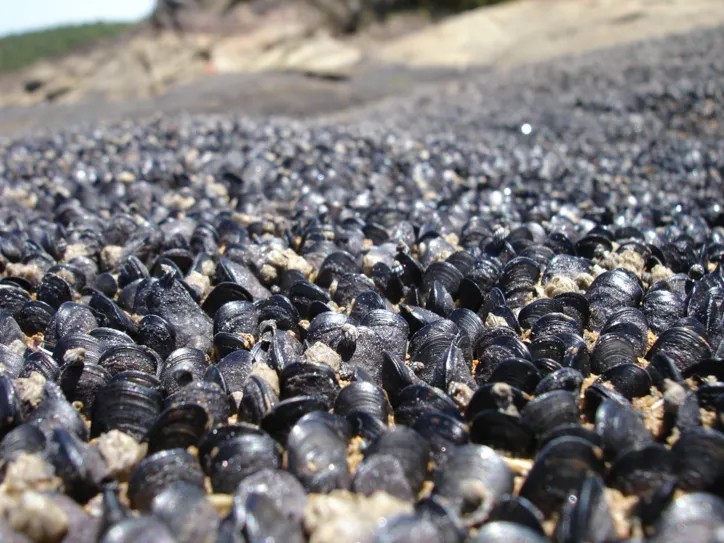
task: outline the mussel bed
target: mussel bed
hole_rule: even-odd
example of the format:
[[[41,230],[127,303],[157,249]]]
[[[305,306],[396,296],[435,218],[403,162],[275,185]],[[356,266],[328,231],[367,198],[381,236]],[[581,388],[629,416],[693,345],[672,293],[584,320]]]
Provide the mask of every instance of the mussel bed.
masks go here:
[[[540,66],[440,89],[349,116],[349,124],[201,117],[140,120],[0,142],[0,540],[15,542],[446,542],[709,542],[724,538],[724,109],[723,35],[720,29]]]

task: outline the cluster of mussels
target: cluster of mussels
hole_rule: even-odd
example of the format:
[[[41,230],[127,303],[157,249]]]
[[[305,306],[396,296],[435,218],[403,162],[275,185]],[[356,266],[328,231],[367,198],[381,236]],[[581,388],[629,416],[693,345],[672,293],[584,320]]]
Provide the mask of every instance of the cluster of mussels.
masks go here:
[[[724,230],[681,208],[639,226],[604,224],[607,209],[594,204],[530,206],[530,220],[510,221],[431,197],[414,204],[374,201],[355,194],[346,205],[304,193],[285,212],[250,214],[232,195],[235,190],[249,201],[251,180],[263,167],[259,158],[237,176],[227,169],[197,185],[174,176],[146,183],[127,171],[94,179],[37,177],[13,165],[0,236],[0,458],[5,468],[0,493],[2,541],[185,542],[508,542],[711,541],[722,536],[724,517],[724,275]]]

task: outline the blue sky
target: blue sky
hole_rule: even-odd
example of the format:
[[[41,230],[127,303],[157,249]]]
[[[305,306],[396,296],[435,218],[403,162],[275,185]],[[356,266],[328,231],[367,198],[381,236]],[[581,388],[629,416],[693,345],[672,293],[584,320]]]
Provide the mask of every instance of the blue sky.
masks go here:
[[[0,0],[0,35],[39,29],[63,24],[92,22],[100,20],[109,21],[130,21],[137,20],[149,14],[154,4],[154,0]]]

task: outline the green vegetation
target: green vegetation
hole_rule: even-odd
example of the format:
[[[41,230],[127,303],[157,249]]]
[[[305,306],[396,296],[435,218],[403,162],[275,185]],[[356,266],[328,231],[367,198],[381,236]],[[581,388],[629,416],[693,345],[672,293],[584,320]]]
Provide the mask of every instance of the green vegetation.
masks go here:
[[[133,25],[126,23],[98,23],[63,26],[49,29],[19,34],[10,35],[0,38],[0,72],[21,68],[40,60],[60,56],[78,48],[106,38],[117,35]]]

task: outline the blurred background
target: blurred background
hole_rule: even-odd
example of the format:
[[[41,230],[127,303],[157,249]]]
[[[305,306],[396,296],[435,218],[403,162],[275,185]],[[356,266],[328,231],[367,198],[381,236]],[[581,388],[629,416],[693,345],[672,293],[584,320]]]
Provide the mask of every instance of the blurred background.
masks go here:
[[[413,92],[422,85],[462,77],[471,72],[489,72],[562,55],[568,55],[667,34],[724,23],[724,3],[720,0],[123,0],[24,0],[20,2],[0,1],[0,133],[24,128],[166,112],[236,112],[306,117],[336,111],[394,94]]]

